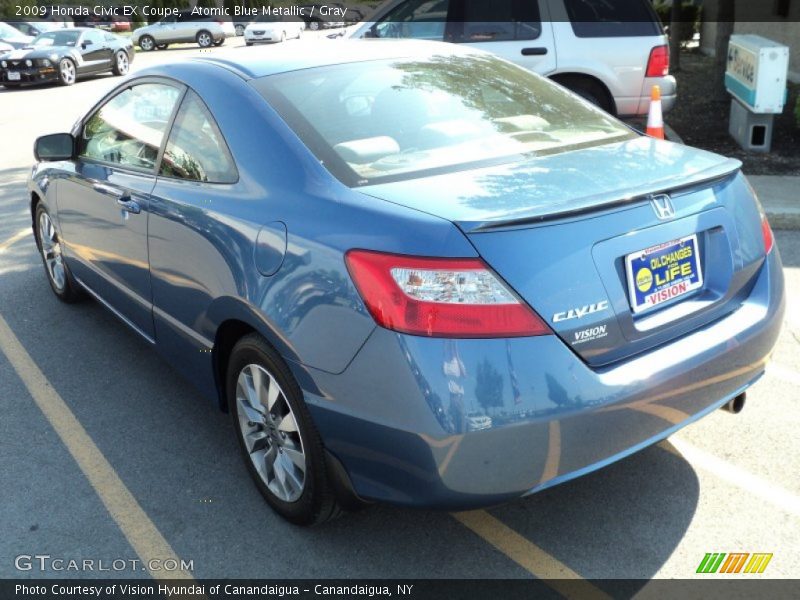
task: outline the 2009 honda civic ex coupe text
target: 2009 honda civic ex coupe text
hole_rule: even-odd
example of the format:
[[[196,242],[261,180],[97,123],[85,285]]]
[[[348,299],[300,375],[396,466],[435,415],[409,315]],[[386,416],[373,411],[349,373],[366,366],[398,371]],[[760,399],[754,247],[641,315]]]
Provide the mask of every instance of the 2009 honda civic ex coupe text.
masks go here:
[[[780,257],[760,205],[736,161],[640,135],[583,100],[535,74],[477,50],[427,42],[366,40],[338,43],[334,52],[314,43],[244,56],[223,53],[143,70],[108,94],[68,133],[39,138],[29,188],[34,229],[52,290],[65,302],[87,293],[108,307],[232,415],[248,468],[272,508],[294,523],[314,524],[364,500],[456,510],[499,503],[569,480],[639,450],[737,398],[760,376],[778,335],[785,303]]]

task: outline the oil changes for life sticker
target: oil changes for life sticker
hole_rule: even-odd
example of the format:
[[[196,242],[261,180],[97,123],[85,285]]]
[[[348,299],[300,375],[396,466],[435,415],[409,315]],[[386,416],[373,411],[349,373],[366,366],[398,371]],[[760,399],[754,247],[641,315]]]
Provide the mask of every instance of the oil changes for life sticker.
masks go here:
[[[703,287],[703,278],[696,234],[664,243],[630,254],[625,258],[630,303],[634,313],[642,312],[690,293]]]

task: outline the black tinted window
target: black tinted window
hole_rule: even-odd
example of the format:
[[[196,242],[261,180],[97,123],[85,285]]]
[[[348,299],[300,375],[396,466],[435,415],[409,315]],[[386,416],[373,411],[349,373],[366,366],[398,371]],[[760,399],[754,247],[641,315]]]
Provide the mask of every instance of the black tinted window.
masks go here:
[[[87,158],[143,169],[154,169],[159,150],[171,115],[180,93],[177,88],[162,84],[141,84],[117,94],[89,118],[83,129],[81,144],[81,155]]]
[[[235,183],[239,178],[231,155],[219,129],[209,111],[194,92],[189,92],[180,109],[169,137],[164,155],[161,163],[160,174],[165,176],[188,180],[215,183]]]
[[[454,5],[450,18],[448,41],[468,43],[495,41],[534,40],[541,35],[541,22],[537,0],[496,0],[489,2],[478,0],[465,0]]]
[[[660,35],[662,31],[661,26],[648,0],[564,0],[567,12],[575,35],[579,37],[620,37],[651,36]]]

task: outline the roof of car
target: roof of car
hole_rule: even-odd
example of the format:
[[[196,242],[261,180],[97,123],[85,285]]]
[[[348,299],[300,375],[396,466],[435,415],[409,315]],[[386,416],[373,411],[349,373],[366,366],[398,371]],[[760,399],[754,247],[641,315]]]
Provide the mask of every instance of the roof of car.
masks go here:
[[[442,42],[433,42],[413,40],[396,40],[361,39],[357,40],[321,40],[317,42],[305,42],[301,44],[282,44],[278,47],[271,46],[249,49],[243,53],[239,48],[188,59],[193,62],[210,63],[229,69],[248,79],[311,68],[386,59],[405,58],[417,58],[424,59],[436,55],[450,56],[484,54],[477,50]]]

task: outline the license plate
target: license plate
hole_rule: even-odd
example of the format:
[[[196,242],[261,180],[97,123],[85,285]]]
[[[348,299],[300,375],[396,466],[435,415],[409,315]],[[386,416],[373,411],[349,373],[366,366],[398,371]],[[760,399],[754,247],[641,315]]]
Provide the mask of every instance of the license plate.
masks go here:
[[[702,287],[703,279],[696,233],[679,239],[664,243],[627,255],[625,260],[630,303],[634,314],[639,313],[686,295]]]
[[[21,74],[18,72],[9,71],[7,75],[9,81],[20,81],[21,79]]]

